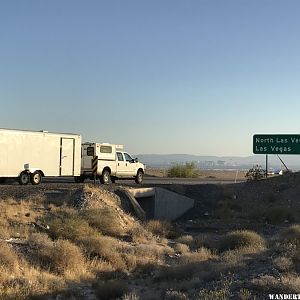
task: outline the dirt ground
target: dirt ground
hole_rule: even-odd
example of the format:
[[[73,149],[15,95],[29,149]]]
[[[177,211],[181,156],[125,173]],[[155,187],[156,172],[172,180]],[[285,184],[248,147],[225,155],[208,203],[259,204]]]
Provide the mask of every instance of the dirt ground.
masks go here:
[[[173,299],[183,300],[268,299],[269,293],[298,293],[300,289],[300,216],[300,173],[293,173],[265,180],[224,185],[209,184],[189,185],[163,185],[162,187],[194,199],[196,205],[173,223],[149,220],[141,223],[130,209],[123,207],[122,199],[116,193],[120,186],[116,185],[94,187],[87,184],[67,184],[49,183],[36,186],[0,185],[0,299],[117,299],[130,300]],[[224,171],[220,173],[206,173],[205,176],[234,176]]]

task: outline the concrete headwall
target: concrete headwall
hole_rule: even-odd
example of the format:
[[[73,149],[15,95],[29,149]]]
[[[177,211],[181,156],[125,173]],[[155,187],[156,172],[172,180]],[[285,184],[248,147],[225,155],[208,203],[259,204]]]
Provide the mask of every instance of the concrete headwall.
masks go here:
[[[139,189],[128,189],[128,191],[137,201],[140,204],[141,210],[143,206],[146,211],[146,217],[149,218],[159,219],[174,220],[178,218],[194,206],[194,200],[190,198],[183,196],[171,191],[161,188],[141,188]],[[149,205],[147,205],[146,201],[149,201]],[[154,205],[154,207],[151,206]]]
[[[180,195],[162,188],[155,188],[155,209],[154,211],[155,219],[161,219],[174,220],[178,218],[194,206],[194,200],[185,196]]]

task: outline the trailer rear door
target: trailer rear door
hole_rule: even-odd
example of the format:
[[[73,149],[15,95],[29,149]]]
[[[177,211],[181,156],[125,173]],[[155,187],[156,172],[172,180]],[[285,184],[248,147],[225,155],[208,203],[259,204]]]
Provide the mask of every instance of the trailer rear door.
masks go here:
[[[73,176],[74,174],[74,139],[70,138],[61,138],[61,166],[60,170],[61,176]]]

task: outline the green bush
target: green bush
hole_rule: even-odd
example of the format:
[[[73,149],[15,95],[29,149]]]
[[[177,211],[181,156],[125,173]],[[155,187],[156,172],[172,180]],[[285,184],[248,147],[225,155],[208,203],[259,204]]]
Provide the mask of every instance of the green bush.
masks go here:
[[[199,177],[199,170],[198,170],[195,162],[187,162],[183,165],[181,164],[177,164],[172,167],[168,170],[168,177],[177,178],[194,178]]]
[[[219,242],[219,250],[222,251],[237,249],[245,248],[246,247],[250,247],[254,250],[260,250],[264,249],[265,245],[265,241],[264,240],[260,235],[253,231],[247,230],[237,230],[227,233]]]

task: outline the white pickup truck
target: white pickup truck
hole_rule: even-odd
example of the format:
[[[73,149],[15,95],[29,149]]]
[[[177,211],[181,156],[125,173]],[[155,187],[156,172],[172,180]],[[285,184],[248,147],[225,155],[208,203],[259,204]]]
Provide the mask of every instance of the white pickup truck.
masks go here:
[[[102,184],[106,184],[113,182],[118,179],[134,179],[137,184],[142,183],[144,175],[145,166],[136,159],[133,159],[128,153],[123,151],[123,146],[105,143],[83,143],[81,150],[81,174],[79,177],[75,177],[75,182],[82,182],[86,179],[93,179],[94,177],[92,170],[92,161],[94,157],[98,157],[97,169],[97,173],[96,177],[99,178]]]

